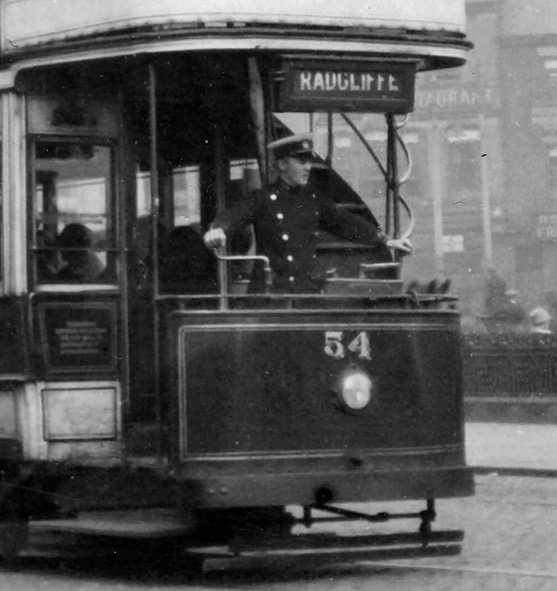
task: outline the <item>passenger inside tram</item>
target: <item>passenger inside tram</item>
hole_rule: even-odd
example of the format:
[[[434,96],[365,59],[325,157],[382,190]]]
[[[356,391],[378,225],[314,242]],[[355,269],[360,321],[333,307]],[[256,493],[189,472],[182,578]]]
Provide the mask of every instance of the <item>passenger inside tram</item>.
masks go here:
[[[217,261],[213,254],[207,249],[199,232],[191,226],[179,226],[171,230],[163,243],[160,253],[160,274],[161,292],[169,294],[191,294],[214,293],[218,292],[217,271]]]
[[[61,257],[65,264],[56,274],[54,278],[56,282],[81,283],[92,283],[100,281],[105,268],[96,254],[90,250],[93,243],[91,231],[85,226],[79,223],[71,223],[66,225],[61,233],[56,240],[56,244],[60,250]]]

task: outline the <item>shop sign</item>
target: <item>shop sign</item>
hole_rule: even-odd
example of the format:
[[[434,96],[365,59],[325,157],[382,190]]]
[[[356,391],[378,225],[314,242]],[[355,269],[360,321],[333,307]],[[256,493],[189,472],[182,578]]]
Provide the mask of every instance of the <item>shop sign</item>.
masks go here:
[[[496,88],[492,87],[484,87],[486,88],[461,86],[457,87],[449,87],[422,89],[416,91],[416,102],[415,106],[417,112],[421,111],[448,112],[485,109],[488,108],[496,109],[500,106],[498,94]]]
[[[406,113],[413,110],[415,74],[415,65],[383,62],[375,63],[343,62],[332,61],[326,62],[307,60],[294,60],[283,63],[283,68],[278,78],[280,91],[279,102],[281,111],[317,111],[342,110],[376,112]]]
[[[535,230],[537,239],[543,241],[557,241],[557,213],[542,213],[537,215]]]

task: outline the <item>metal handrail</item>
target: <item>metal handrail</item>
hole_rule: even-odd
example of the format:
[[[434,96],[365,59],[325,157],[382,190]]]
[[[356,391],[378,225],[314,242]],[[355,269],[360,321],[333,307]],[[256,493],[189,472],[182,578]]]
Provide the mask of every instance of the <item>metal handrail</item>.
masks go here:
[[[381,263],[359,263],[359,279],[367,279],[366,272],[369,271],[374,271],[394,269],[398,269],[400,266],[400,262],[385,262]]]
[[[272,270],[269,258],[264,255],[232,255],[220,254],[225,251],[224,248],[214,249],[214,253],[218,261],[220,309],[228,309],[228,298],[229,294],[228,290],[227,261],[262,261],[264,265],[264,276],[265,294],[269,294],[272,286]]]
[[[405,231],[400,238],[409,238],[412,233],[414,229],[415,223],[415,219],[412,211],[410,207],[404,198],[399,194],[398,198],[400,202],[403,206],[407,213],[409,218],[409,224]]]

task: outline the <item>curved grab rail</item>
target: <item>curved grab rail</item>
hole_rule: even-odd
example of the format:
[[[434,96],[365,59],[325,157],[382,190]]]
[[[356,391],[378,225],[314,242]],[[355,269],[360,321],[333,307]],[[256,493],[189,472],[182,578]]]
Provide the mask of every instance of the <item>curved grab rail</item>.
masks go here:
[[[409,180],[413,169],[413,160],[410,152],[404,140],[398,132],[398,130],[404,127],[409,120],[410,116],[407,112],[404,117],[400,122],[396,122],[396,117],[395,120],[395,134],[396,140],[402,149],[405,157],[407,166],[404,174],[400,176],[398,181],[400,186],[405,183]]]
[[[415,219],[412,211],[406,200],[399,194],[398,198],[400,202],[403,206],[407,213],[409,218],[409,225],[403,233],[401,238],[406,239],[404,238],[409,238],[412,233],[414,229],[415,223]]]
[[[403,116],[405,117],[398,123],[395,122],[395,125],[397,130],[405,126],[408,121],[409,121],[410,115],[411,114],[407,113]]]
[[[268,294],[272,286],[272,270],[269,258],[264,255],[229,255],[223,254],[224,248],[214,249],[214,254],[218,260],[219,272],[219,294],[221,303],[220,305],[221,309],[228,309],[228,298],[227,261],[262,261],[264,266],[264,277],[265,293]]]
[[[399,178],[399,184],[403,184],[407,182],[412,174],[413,166],[413,160],[410,152],[404,140],[397,131],[395,134],[396,139],[403,151],[406,161],[407,165],[405,173]]]

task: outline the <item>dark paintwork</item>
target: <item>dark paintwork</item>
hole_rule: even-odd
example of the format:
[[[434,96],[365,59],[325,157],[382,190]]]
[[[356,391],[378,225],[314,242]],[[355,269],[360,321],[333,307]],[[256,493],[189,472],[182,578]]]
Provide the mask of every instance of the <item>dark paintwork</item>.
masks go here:
[[[392,315],[377,314],[356,318],[348,313],[321,316],[301,315],[273,324],[270,318],[250,325],[250,318],[203,319],[210,327],[192,325],[180,332],[184,358],[179,359],[185,381],[178,386],[186,402],[187,454],[201,454],[360,448],[369,449],[410,447],[455,444],[459,439],[461,384],[459,334],[454,325],[432,326],[416,323],[416,317],[406,317],[402,323]],[[359,412],[342,412],[335,390],[341,373],[351,367],[360,367],[370,375],[374,384],[374,399],[368,407]],[[335,359],[324,353],[326,330],[343,330],[345,344],[351,343],[361,330],[366,330],[370,337],[371,360],[359,359],[356,353],[348,351],[345,359]],[[361,326],[353,329],[354,322]]]
[[[29,370],[27,325],[25,301],[21,298],[15,297],[0,297],[0,316],[3,320],[0,324],[0,375],[12,376],[16,374],[26,375]]]
[[[458,316],[450,312],[393,312],[383,311],[353,312],[339,311],[291,311],[280,314],[226,313],[197,315],[175,312],[170,323],[173,384],[168,389],[182,399],[176,410],[176,445],[181,447],[181,458],[177,458],[176,472],[202,504],[223,505],[311,502],[318,487],[329,487],[340,501],[472,494],[472,477],[464,462],[460,337]],[[334,390],[341,373],[352,365],[367,371],[375,383],[372,404],[360,412],[342,410]],[[363,329],[370,337],[371,360],[361,360],[352,352],[340,361],[324,354],[326,330],[344,330],[346,345]]]

